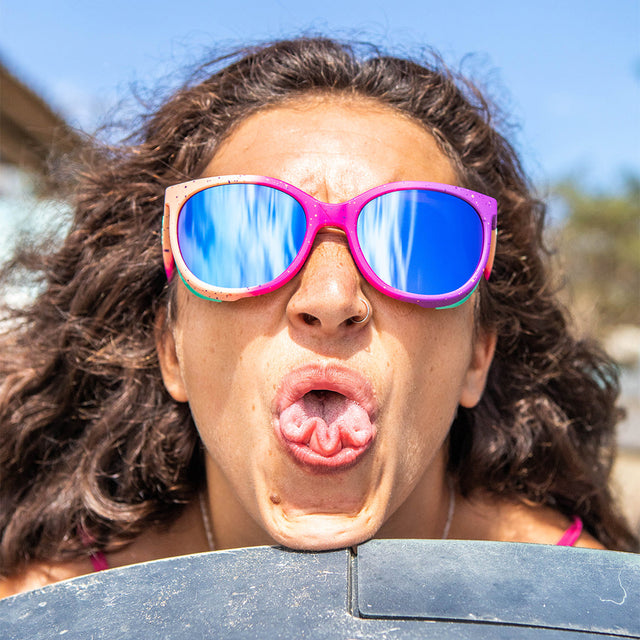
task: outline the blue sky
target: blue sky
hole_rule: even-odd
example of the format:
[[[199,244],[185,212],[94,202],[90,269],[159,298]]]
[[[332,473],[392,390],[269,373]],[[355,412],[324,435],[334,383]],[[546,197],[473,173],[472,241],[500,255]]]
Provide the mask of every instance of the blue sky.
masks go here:
[[[586,186],[596,189],[616,187],[624,171],[640,171],[640,0],[499,0],[493,1],[452,0],[436,2],[429,0],[324,0],[312,3],[299,0],[214,0],[112,0],[108,2],[81,0],[0,0],[0,59],[74,123],[90,130],[108,118],[115,104],[130,97],[132,85],[153,88],[156,83],[177,83],[185,77],[185,70],[204,60],[209,50],[309,32],[373,41],[397,52],[417,53],[424,45],[436,48],[447,62],[471,74],[485,84],[517,126],[513,135],[528,171],[541,186],[571,174],[580,176]]]

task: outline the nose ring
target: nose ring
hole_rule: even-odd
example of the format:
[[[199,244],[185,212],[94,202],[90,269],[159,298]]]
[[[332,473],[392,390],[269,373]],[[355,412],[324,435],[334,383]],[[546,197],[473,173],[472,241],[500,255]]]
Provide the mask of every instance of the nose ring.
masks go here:
[[[360,319],[354,319],[352,318],[351,322],[358,324],[364,323],[370,318],[371,314],[371,307],[367,300],[363,298],[359,298],[364,304],[366,308],[366,312],[364,316]]]

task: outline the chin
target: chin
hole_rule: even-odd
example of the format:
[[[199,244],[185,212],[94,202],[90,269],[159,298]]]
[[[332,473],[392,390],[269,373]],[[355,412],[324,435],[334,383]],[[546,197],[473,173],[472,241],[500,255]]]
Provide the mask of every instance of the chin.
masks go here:
[[[365,514],[361,513],[355,516],[344,514],[287,514],[282,512],[278,514],[271,514],[270,522],[265,524],[269,534],[277,543],[290,549],[312,551],[325,551],[349,547],[360,544],[373,537],[383,522],[375,523]]]

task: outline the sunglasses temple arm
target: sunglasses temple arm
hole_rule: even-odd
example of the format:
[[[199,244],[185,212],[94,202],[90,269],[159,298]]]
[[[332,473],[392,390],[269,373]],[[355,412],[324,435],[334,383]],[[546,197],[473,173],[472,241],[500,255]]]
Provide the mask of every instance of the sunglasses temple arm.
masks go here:
[[[174,259],[170,244],[170,218],[168,205],[166,205],[163,217],[162,226],[162,238],[163,262],[165,271],[168,281],[171,281],[173,277],[175,266]]]
[[[494,261],[496,251],[497,239],[497,228],[493,228],[491,235],[489,255],[486,266],[484,270],[484,276],[486,280],[489,280]]]

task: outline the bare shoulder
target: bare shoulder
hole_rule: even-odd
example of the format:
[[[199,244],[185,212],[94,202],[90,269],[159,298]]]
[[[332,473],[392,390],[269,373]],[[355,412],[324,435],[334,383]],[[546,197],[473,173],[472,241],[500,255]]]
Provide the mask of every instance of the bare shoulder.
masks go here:
[[[91,573],[93,569],[90,562],[85,560],[62,563],[32,563],[18,573],[7,578],[0,578],[0,599],[48,585],[53,583]]]
[[[456,518],[456,529],[452,529],[452,536],[464,539],[478,539],[517,542],[535,543],[556,545],[571,524],[571,520],[559,512],[549,507],[541,506],[532,506],[510,501],[498,499],[482,494],[467,500],[462,500]],[[597,549],[604,549],[603,545],[585,531],[583,531],[574,546]]]
[[[164,558],[207,551],[208,547],[206,536],[202,523],[198,503],[190,504],[176,521],[166,528],[158,529],[151,528],[140,536],[117,550],[106,554],[108,567],[114,568]],[[45,562],[35,562],[28,565],[21,571],[7,578],[0,578],[0,599],[49,584],[95,572],[87,551],[87,557],[63,563]]]

